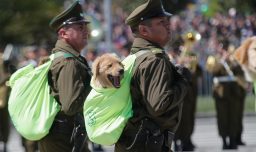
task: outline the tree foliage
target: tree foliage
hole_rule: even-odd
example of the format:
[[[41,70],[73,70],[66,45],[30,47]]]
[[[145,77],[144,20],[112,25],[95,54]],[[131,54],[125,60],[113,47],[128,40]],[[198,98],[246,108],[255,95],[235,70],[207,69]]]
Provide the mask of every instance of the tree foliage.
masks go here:
[[[207,16],[211,16],[215,14],[217,12],[228,13],[228,11],[230,8],[234,8],[236,9],[238,14],[248,14],[255,13],[256,1],[254,0],[231,0],[227,1],[223,0],[210,0],[212,1],[208,1],[207,4],[209,9],[205,12],[202,12]]]
[[[162,0],[163,5],[166,10],[167,11],[171,13],[175,14],[179,12],[185,8],[189,3],[193,3],[193,0]],[[126,11],[130,13],[133,10],[140,5],[146,2],[148,0],[138,0],[134,1],[124,0],[112,0],[113,2],[113,4],[115,4],[119,6],[123,6],[121,7]]]
[[[53,38],[52,34],[54,33],[48,26],[50,20],[59,12],[63,5],[63,1],[59,0],[1,0],[0,7],[0,25],[1,29],[0,40],[0,45],[4,46],[8,43],[19,44],[39,44],[46,43],[50,42]]]

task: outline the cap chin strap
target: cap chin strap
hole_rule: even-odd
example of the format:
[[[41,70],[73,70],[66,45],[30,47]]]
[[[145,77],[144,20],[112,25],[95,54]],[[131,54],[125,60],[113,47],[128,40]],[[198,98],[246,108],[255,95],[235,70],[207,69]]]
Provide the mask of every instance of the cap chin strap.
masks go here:
[[[58,30],[64,26],[67,25],[75,24],[80,23],[90,23],[90,22],[82,17],[73,17],[65,21],[57,28]]]

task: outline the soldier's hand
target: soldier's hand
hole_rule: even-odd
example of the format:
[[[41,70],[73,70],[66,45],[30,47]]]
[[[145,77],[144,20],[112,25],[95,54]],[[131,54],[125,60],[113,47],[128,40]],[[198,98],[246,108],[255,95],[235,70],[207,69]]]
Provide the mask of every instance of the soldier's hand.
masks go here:
[[[175,65],[175,67],[178,73],[182,76],[189,82],[191,82],[192,78],[192,75],[188,68],[185,67],[181,65]]]

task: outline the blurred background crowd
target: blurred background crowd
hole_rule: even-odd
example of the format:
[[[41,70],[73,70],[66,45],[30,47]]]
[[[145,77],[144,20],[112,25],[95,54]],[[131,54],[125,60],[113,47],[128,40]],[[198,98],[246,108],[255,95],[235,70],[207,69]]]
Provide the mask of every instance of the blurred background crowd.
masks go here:
[[[173,42],[180,37],[184,38],[188,33],[192,33],[196,39],[193,49],[197,54],[199,63],[203,68],[203,73],[204,77],[199,81],[199,94],[205,95],[209,95],[211,88],[211,82],[207,72],[204,69],[206,60],[209,55],[215,54],[224,40],[228,43],[230,51],[232,51],[239,46],[242,41],[246,38],[256,34],[256,16],[252,9],[256,4],[253,0],[245,2],[238,0],[234,0],[227,2],[220,0],[207,1],[205,0],[184,0],[180,1],[172,0],[164,0],[163,2],[165,9],[174,14],[170,21],[170,26],[172,30],[172,40]],[[62,1],[58,0],[54,1],[35,1],[29,0],[23,1],[11,0],[1,4],[0,9],[0,23],[1,27],[0,44],[0,52],[7,54],[12,51],[9,57],[18,68],[30,63],[36,65],[40,56],[44,56],[49,54],[56,39],[56,35],[48,26],[50,18],[57,12],[72,2],[71,0]],[[129,28],[125,23],[126,17],[136,5],[143,2],[142,0],[131,3],[127,1],[115,0],[81,0],[84,8],[84,12],[91,21],[90,27],[91,31],[89,43],[82,53],[89,61],[94,60],[96,56],[106,52],[116,53],[122,58],[128,55],[132,43],[133,37]]]
[[[217,56],[218,52],[225,46],[226,50],[231,53],[240,45],[242,41],[251,36],[256,35],[256,14],[255,10],[256,4],[255,0],[231,0],[227,1],[221,0],[163,0],[163,4],[166,10],[173,14],[170,20],[170,27],[172,31],[172,41],[167,45],[182,51],[185,44],[191,43],[189,48],[196,54],[196,61],[201,68],[201,76],[198,80],[198,95],[207,96],[211,95],[212,87],[212,75],[206,70],[207,58],[210,56]],[[0,25],[1,29],[0,40],[0,50],[1,64],[7,63],[13,65],[17,68],[23,67],[29,64],[38,65],[39,58],[50,54],[54,44],[57,38],[55,33],[48,26],[50,19],[61,10],[70,4],[73,0],[56,0],[52,1],[42,0],[2,0],[0,6]],[[134,1],[114,0],[81,0],[86,17],[91,21],[90,27],[91,31],[89,43],[82,53],[91,66],[96,57],[104,53],[115,53],[122,58],[127,56],[132,45],[133,37],[129,27],[125,24],[125,20],[128,15],[137,5],[145,1],[143,0]],[[248,84],[247,93],[252,94],[252,88]]]

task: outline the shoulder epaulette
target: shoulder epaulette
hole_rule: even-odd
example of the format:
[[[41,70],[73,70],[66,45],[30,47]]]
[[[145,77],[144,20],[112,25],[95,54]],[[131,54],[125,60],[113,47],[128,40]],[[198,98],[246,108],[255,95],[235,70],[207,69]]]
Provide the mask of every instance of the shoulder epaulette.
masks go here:
[[[55,53],[53,54],[55,54],[54,59],[58,58],[59,57],[64,57],[66,59],[67,58],[71,58],[75,56],[73,54],[60,51]]]

